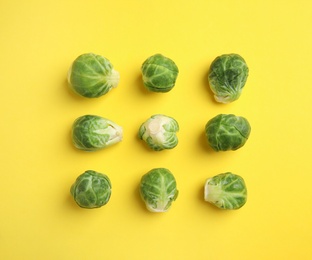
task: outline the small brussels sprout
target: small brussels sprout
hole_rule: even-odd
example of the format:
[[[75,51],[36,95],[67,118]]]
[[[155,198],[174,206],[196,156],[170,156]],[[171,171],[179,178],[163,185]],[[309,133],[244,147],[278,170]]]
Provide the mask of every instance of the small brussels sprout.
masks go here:
[[[72,129],[72,140],[75,147],[81,150],[88,151],[95,151],[112,145],[121,141],[123,136],[123,131],[121,127],[115,123],[107,119],[94,115],[85,115],[76,119],[73,124]]]
[[[98,208],[108,203],[111,196],[111,188],[112,188],[110,180],[107,175],[91,170],[87,170],[82,174],[78,177],[71,187],[70,192],[73,197],[75,201],[80,207],[90,209],[94,208]]]
[[[177,121],[171,117],[159,114],[152,116],[140,126],[138,135],[141,140],[145,141],[152,150],[159,151],[166,149],[171,149],[178,145],[178,139],[176,134],[179,130],[179,126]]]
[[[176,200],[178,193],[176,181],[172,173],[168,169],[162,168],[155,168],[146,173],[141,179],[140,186],[140,194],[142,199],[145,203],[148,210],[152,212],[164,212],[168,211],[171,206],[172,202]]]
[[[246,203],[247,197],[247,191],[245,183],[243,178],[230,172],[226,172],[228,173],[223,173],[215,176],[211,178],[207,179],[204,189],[204,200],[212,204],[221,209],[238,209],[242,207]]]
[[[219,114],[207,122],[205,129],[206,137],[210,146],[211,146],[213,150],[217,151],[221,151],[236,150],[242,147],[246,142],[251,132],[251,128],[249,123],[246,118],[238,116],[231,114]]]
[[[162,93],[170,91],[174,86],[179,72],[178,68],[174,62],[170,59],[160,54],[155,54],[147,59],[142,65],[141,69],[143,80],[144,86],[149,90],[153,92],[162,92]]]
[[[109,60],[102,56],[91,53],[87,53],[79,56],[75,59],[69,70],[68,75],[68,80],[69,84],[73,91],[82,96],[89,98],[96,98],[101,96],[105,94],[118,85],[120,78],[119,72],[113,69],[113,67]]]
[[[214,95],[216,101],[222,103],[229,103],[236,100],[240,97],[242,90],[246,82],[248,76],[249,70],[245,61],[240,55],[236,54],[225,54],[216,58],[212,63],[210,67],[208,78],[209,84],[212,91]]]

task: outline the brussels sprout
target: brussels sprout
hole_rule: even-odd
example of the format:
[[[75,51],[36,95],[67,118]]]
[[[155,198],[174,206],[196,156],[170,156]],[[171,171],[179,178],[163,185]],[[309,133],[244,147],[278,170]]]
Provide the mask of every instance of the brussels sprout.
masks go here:
[[[112,186],[108,176],[98,172],[90,170],[87,170],[82,174],[78,177],[71,187],[70,192],[77,204],[81,207],[90,209],[94,208],[98,208],[108,203],[111,195],[111,190]]]
[[[179,126],[176,120],[171,117],[160,114],[152,116],[145,122],[140,126],[139,131],[139,138],[147,143],[150,148],[156,151],[160,151],[166,149],[171,149],[175,147],[178,143],[178,139],[175,133],[179,131]]]
[[[162,168],[155,168],[146,173],[141,179],[140,186],[140,194],[142,199],[145,203],[148,210],[152,212],[164,212],[168,211],[171,206],[172,202],[175,201],[178,195],[178,191],[176,186],[176,181],[173,175],[168,169]]]
[[[72,140],[75,147],[81,150],[90,151],[95,151],[112,145],[121,141],[123,136],[123,131],[121,127],[115,123],[107,119],[94,115],[85,115],[76,119],[73,124],[72,129]]]
[[[179,72],[178,68],[174,62],[170,59],[160,54],[156,54],[146,59],[141,68],[144,86],[149,90],[155,92],[162,92],[162,93],[170,91],[174,86]]]
[[[216,101],[222,103],[229,103],[236,100],[240,97],[242,90],[246,82],[248,76],[249,70],[245,61],[240,55],[236,54],[225,54],[216,58],[211,64],[208,79],[210,87],[214,95]]]
[[[76,58],[68,72],[68,80],[69,84],[73,91],[82,96],[90,98],[96,98],[101,96],[105,94],[118,85],[120,77],[119,73],[115,70],[109,60],[102,56],[91,53],[87,53],[81,55]]]
[[[251,128],[249,123],[246,118],[238,116],[231,114],[220,114],[208,121],[205,127],[205,131],[207,139],[209,144],[213,150],[218,151],[236,150],[242,147],[246,142],[251,132]]]
[[[228,173],[223,173],[215,176],[211,178],[207,179],[204,189],[204,200],[212,204],[221,209],[238,209],[242,207],[246,203],[247,197],[247,191],[245,183],[243,178],[230,172],[226,172]]]

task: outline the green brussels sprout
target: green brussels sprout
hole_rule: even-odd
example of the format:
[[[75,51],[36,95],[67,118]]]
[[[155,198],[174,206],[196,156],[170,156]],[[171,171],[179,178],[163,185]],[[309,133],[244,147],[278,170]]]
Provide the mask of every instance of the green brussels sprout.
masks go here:
[[[229,103],[236,100],[240,97],[242,90],[246,82],[248,76],[249,70],[245,61],[240,55],[236,54],[225,54],[216,58],[212,63],[210,67],[208,78],[209,84],[212,91],[214,95],[216,101],[222,103]]]
[[[247,191],[245,183],[243,178],[230,172],[226,172],[228,173],[223,173],[215,176],[206,180],[204,191],[204,200],[212,204],[221,209],[238,209],[242,207],[246,203],[247,197]]]
[[[112,145],[121,141],[123,136],[123,131],[121,127],[115,123],[107,119],[94,115],[85,115],[76,119],[73,124],[72,129],[72,140],[75,147],[81,150],[88,151],[95,151]]]
[[[172,202],[176,200],[178,193],[176,181],[172,173],[168,169],[162,168],[156,168],[151,170],[142,176],[140,184],[140,194],[142,199],[145,203],[148,210],[152,212],[164,212],[168,211],[171,206]]]
[[[213,150],[217,151],[221,151],[236,150],[242,147],[246,142],[251,132],[251,128],[249,123],[246,118],[238,116],[231,114],[219,114],[213,118],[208,121],[205,127],[205,133],[209,144]]]
[[[164,93],[170,91],[174,86],[179,72],[178,68],[174,62],[170,59],[160,54],[156,54],[146,59],[142,65],[141,69],[144,86],[149,90],[153,92],[160,92]]]
[[[178,138],[177,138],[176,134],[179,130],[179,126],[177,121],[171,117],[160,114],[152,116],[140,126],[138,135],[140,139],[146,142],[146,143],[152,150],[159,151],[166,149],[171,149],[177,146],[178,142]]]
[[[69,70],[68,75],[68,80],[69,84],[73,91],[82,96],[89,98],[96,98],[101,96],[105,94],[118,85],[120,77],[119,73],[115,70],[109,60],[102,56],[91,53],[87,53],[79,56],[75,59]]]
[[[91,170],[87,170],[82,174],[78,177],[71,187],[70,192],[73,197],[75,201],[80,207],[90,209],[94,208],[98,208],[108,203],[111,195],[111,188],[112,188],[110,180],[107,175]]]

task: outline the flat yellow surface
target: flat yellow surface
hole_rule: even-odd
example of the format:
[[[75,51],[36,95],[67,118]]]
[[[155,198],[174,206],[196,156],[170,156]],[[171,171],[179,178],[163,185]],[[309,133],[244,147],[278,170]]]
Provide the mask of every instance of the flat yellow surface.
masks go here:
[[[312,169],[311,165],[312,145],[311,61],[312,57],[312,2],[307,0],[285,1],[229,1],[174,1],[163,0],[65,1],[2,1],[0,14],[1,142],[1,170],[0,259],[165,259],[260,259],[311,259],[312,225]],[[69,90],[66,80],[67,72],[73,60],[79,55],[88,51],[106,56],[121,74],[120,85],[99,99],[88,99],[77,96]],[[250,74],[240,99],[230,104],[215,103],[207,82],[207,73],[213,58],[224,53],[238,53],[244,57],[250,69]],[[83,114],[96,114],[110,119],[124,127],[124,138],[122,142],[106,149],[92,153],[79,151],[71,144],[70,129],[73,121]],[[220,113],[231,113],[246,117],[253,128],[246,146],[234,152],[214,152],[208,148],[204,135],[204,126],[209,119]],[[149,213],[137,192],[141,176],[154,167],[166,167],[174,173],[178,184],[179,196],[167,213]],[[205,179],[227,171],[241,175],[245,180],[248,190],[248,201],[244,207],[236,211],[221,211],[204,201],[203,190]],[[70,196],[69,190],[76,177],[88,169],[106,173],[110,178],[113,186],[112,197],[108,204],[99,209],[89,210],[79,208]],[[149,150],[137,137],[138,127],[148,118],[157,112],[175,117],[180,126],[178,146],[172,150],[157,152]],[[175,61],[180,71],[176,85],[172,91],[166,94],[148,93],[142,85],[140,67],[144,60],[155,53],[162,53]]]

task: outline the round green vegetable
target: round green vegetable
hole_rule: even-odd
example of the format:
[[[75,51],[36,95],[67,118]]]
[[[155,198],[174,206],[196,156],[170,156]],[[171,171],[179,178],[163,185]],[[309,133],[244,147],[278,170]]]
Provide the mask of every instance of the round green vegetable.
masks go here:
[[[120,75],[113,67],[109,60],[102,56],[91,53],[87,53],[81,55],[76,58],[69,70],[68,75],[68,80],[69,84],[73,91],[82,96],[89,98],[96,98],[101,96],[109,92],[112,88],[117,87],[120,79]]]
[[[172,173],[168,169],[162,168],[155,168],[146,173],[142,178],[140,184],[140,194],[142,199],[145,203],[148,210],[152,212],[164,212],[168,211],[171,206],[172,202],[176,200],[178,193],[176,181]]]
[[[174,118],[160,114],[152,116],[140,126],[138,135],[140,139],[146,142],[146,143],[152,150],[159,151],[166,149],[171,149],[177,146],[178,142],[178,138],[177,138],[176,134],[179,130],[179,126],[177,121]]]
[[[73,124],[72,129],[72,140],[75,147],[81,150],[88,151],[94,151],[102,149],[108,147],[121,141],[123,136],[123,131],[121,127],[115,123],[105,118],[99,116],[93,115],[85,115],[76,119]]]
[[[216,58],[212,63],[210,67],[208,78],[209,84],[212,91],[214,95],[216,101],[222,103],[229,103],[236,100],[240,97],[242,90],[246,83],[249,71],[248,67],[244,59],[240,55],[236,54],[225,54]]]
[[[242,207],[246,203],[247,199],[247,191],[245,183],[242,177],[229,172],[225,173],[222,173],[211,178],[207,179],[204,189],[204,200],[212,204],[221,209],[238,209]]]
[[[80,207],[90,209],[94,208],[98,208],[108,203],[111,196],[111,187],[112,189],[111,183],[108,177],[104,174],[91,170],[87,170],[82,174],[78,177],[71,187],[70,192],[76,202]]]
[[[170,91],[175,85],[176,80],[179,72],[178,68],[174,62],[170,59],[160,54],[156,54],[146,59],[141,68],[144,86],[149,90],[153,92],[162,92],[162,93]]]
[[[212,149],[216,151],[221,151],[236,150],[240,148],[245,144],[249,137],[251,130],[250,125],[246,118],[238,116],[231,114],[220,114],[208,121],[205,127],[205,131],[208,142]]]

